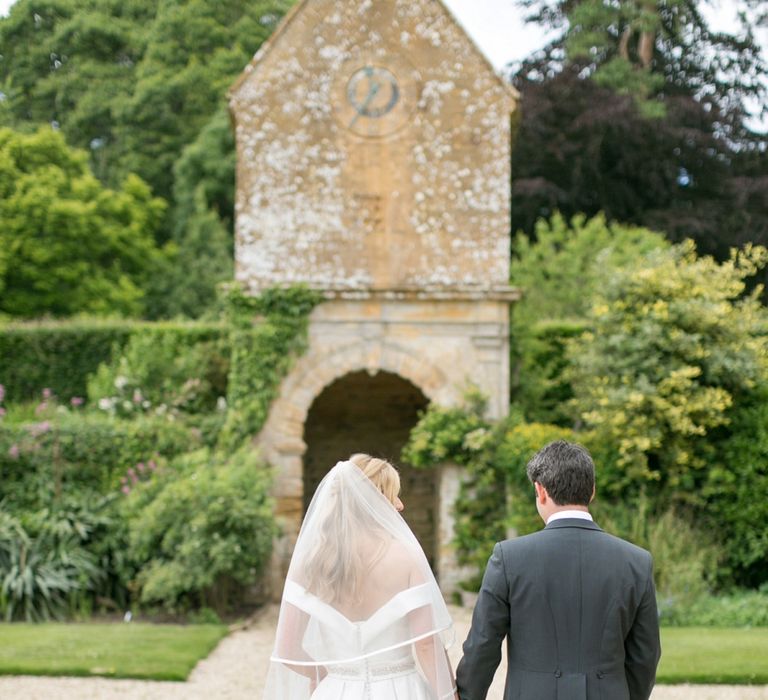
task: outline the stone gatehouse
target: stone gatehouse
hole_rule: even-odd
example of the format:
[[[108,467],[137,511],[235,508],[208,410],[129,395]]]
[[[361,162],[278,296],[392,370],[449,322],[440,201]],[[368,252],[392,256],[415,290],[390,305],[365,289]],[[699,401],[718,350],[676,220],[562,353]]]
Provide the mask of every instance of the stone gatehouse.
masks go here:
[[[508,308],[518,293],[508,285],[511,118],[517,95],[495,72],[440,0],[303,0],[291,11],[232,88],[230,105],[237,141],[236,277],[254,293],[271,286],[304,283],[323,292],[325,300],[310,316],[309,349],[286,378],[258,441],[266,458],[276,469],[275,497],[283,534],[277,543],[273,574],[278,593],[306,505],[321,477],[338,460],[358,450],[390,458],[401,466],[405,515],[423,545],[446,594],[454,589],[460,576],[453,554],[451,508],[459,486],[459,469],[448,464],[438,470],[420,471],[399,463],[399,453],[420,412],[429,402],[455,406],[471,384],[489,396],[491,416],[502,417],[509,404]]]

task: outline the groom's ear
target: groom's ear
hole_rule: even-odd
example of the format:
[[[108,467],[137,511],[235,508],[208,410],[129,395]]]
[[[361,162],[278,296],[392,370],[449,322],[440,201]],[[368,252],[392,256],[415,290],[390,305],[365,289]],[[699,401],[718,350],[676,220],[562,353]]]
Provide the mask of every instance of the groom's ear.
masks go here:
[[[548,498],[548,494],[546,489],[543,485],[538,482],[534,482],[534,485],[537,499],[540,503],[545,504]]]

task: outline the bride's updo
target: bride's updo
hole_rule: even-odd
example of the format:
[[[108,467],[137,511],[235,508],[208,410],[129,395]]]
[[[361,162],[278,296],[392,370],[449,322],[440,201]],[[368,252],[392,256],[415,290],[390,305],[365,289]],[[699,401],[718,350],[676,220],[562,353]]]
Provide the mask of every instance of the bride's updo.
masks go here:
[[[394,505],[399,494],[401,486],[399,474],[395,467],[384,459],[377,458],[367,454],[361,453],[356,453],[349,458],[349,461],[355,464],[363,473],[390,502]]]

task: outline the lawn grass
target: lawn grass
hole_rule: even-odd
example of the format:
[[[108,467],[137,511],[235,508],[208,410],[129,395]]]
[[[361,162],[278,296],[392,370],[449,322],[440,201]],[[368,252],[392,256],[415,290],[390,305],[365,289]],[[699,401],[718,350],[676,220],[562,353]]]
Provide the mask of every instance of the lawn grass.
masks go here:
[[[657,676],[657,682],[663,684],[691,683],[696,684],[768,684],[768,627],[742,629],[703,627],[689,627],[675,628],[671,627],[661,629],[662,647],[662,657]]]
[[[228,631],[224,625],[160,625],[136,623],[124,624],[26,624],[0,624],[0,675],[36,675],[103,676],[108,677],[184,681],[198,661],[208,655]]]

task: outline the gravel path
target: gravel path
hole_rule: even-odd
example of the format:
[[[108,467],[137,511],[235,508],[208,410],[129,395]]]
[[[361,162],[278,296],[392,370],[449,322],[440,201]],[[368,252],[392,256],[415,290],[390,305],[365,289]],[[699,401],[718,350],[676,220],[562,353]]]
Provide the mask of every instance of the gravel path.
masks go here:
[[[210,656],[198,664],[186,683],[130,681],[89,678],[0,677],[0,700],[260,700],[273,640],[277,609],[273,606],[263,610],[246,630],[234,632],[224,639]],[[660,686],[654,691],[651,700],[768,700],[768,686]],[[460,645],[467,633],[471,612],[463,608],[452,608],[458,641],[450,651],[454,666],[461,654]],[[487,700],[502,700],[504,670],[500,667]]]

